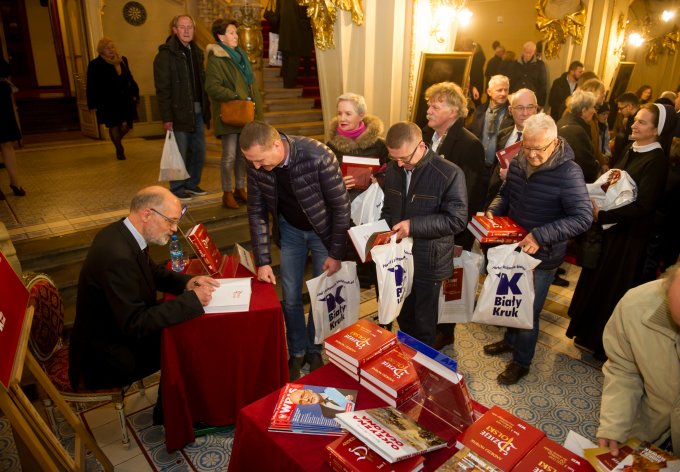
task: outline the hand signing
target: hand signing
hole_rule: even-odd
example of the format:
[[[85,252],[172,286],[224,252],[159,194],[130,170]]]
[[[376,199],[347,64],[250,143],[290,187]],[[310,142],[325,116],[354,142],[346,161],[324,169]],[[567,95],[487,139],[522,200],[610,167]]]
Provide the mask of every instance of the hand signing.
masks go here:
[[[216,288],[219,287],[219,282],[207,276],[198,276],[191,278],[187,284],[187,290],[194,292],[203,306],[205,306],[209,304],[212,298],[212,294]]]
[[[270,265],[266,265],[264,266],[258,267],[257,272],[257,276],[258,280],[276,285],[276,279],[273,273],[273,271]]]
[[[530,232],[524,239],[517,244],[525,253],[530,254],[535,254],[539,250],[540,246],[536,240]]]

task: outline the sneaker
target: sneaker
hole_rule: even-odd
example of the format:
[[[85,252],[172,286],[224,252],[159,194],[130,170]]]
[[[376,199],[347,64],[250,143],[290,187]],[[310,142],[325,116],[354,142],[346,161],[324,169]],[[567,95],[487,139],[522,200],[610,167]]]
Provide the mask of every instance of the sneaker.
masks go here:
[[[511,352],[514,350],[513,346],[508,345],[505,341],[501,340],[501,341],[483,346],[483,351],[488,355],[499,355],[507,352]]]
[[[569,281],[563,278],[556,274],[552,282],[552,285],[554,285],[562,287],[568,287],[569,285]]]
[[[197,186],[193,188],[188,188],[186,189],[186,193],[187,193],[194,196],[200,196],[207,195],[208,192],[204,190],[198,186]]]
[[[184,191],[179,191],[177,192],[173,192],[173,193],[177,199],[181,202],[188,202],[192,200],[192,195],[188,193],[190,192]]]
[[[517,383],[518,381],[529,373],[529,368],[522,366],[516,362],[512,361],[507,365],[505,369],[497,378],[498,383],[502,385],[512,385]]]
[[[289,376],[290,382],[296,381],[301,375],[301,369],[304,364],[305,360],[305,356],[291,356],[288,362],[289,372]]]
[[[320,353],[312,352],[314,353],[307,353],[305,356],[305,362],[309,364],[310,368],[310,372],[316,370],[324,365],[322,357]]]

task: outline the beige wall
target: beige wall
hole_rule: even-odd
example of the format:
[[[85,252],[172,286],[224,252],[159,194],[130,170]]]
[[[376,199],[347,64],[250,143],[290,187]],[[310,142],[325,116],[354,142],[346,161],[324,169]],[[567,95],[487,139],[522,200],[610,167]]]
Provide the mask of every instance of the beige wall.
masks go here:
[[[33,57],[38,86],[57,86],[62,85],[56,58],[56,53],[50,20],[48,7],[41,7],[39,0],[26,0],[25,4],[29,29],[30,33]]]

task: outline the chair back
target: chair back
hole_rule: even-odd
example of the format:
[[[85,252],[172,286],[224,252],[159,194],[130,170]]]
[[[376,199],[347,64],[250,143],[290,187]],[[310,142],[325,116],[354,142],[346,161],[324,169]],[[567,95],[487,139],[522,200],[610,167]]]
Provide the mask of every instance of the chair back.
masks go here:
[[[45,362],[60,347],[64,324],[64,304],[57,287],[50,277],[45,274],[25,273],[23,277],[23,281],[29,292],[29,305],[34,306],[34,314],[29,341],[29,346],[34,354],[41,362]]]

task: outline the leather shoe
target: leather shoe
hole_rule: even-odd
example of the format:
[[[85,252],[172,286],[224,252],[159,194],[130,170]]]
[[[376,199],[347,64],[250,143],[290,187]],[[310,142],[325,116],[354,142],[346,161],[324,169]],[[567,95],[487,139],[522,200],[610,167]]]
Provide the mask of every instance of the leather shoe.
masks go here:
[[[237,202],[234,197],[234,193],[232,192],[223,192],[222,203],[223,206],[227,208],[233,209],[237,209],[239,208],[239,204]]]
[[[445,346],[453,344],[454,340],[454,334],[451,332],[438,332],[435,339],[434,345],[434,349],[439,351],[445,347]]]
[[[235,197],[243,203],[247,204],[247,191],[243,188],[237,188],[234,193]]]
[[[556,271],[556,274],[559,275],[565,275],[567,271],[563,268],[562,267],[558,267]]]
[[[569,281],[563,278],[556,274],[552,282],[552,285],[554,285],[562,287],[568,287],[569,285]]]
[[[517,383],[522,377],[526,376],[529,372],[529,367],[523,367],[519,364],[513,361],[507,365],[505,369],[497,378],[498,383],[502,385],[512,385]]]
[[[313,352],[315,353],[307,353],[305,356],[305,362],[309,364],[310,368],[310,372],[316,370],[324,365],[322,357],[320,353]]]
[[[162,402],[159,397],[153,409],[152,418],[153,425],[164,425],[164,414],[162,404]]]
[[[483,346],[483,350],[486,354],[491,356],[498,355],[508,352],[512,352],[514,349],[514,347],[509,345],[503,340],[494,343]]]
[[[291,382],[296,381],[301,375],[301,369],[304,364],[305,360],[305,356],[291,356],[288,361],[289,373],[289,378]]]

